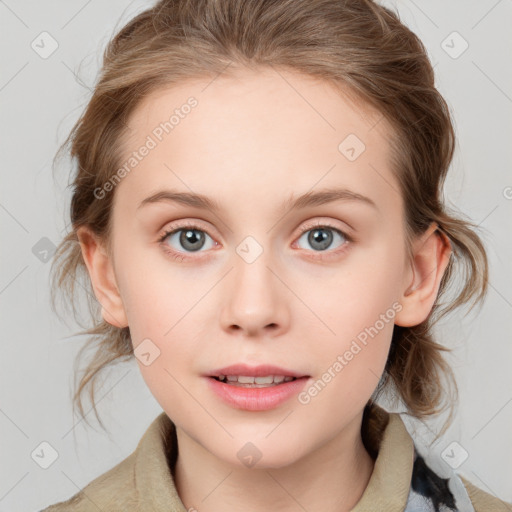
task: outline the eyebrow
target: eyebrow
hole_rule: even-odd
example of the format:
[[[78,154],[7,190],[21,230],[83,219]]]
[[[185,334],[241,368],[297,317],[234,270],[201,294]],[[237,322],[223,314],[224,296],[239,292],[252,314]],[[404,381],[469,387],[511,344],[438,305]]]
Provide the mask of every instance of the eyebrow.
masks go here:
[[[363,204],[370,206],[378,211],[376,203],[370,198],[356,192],[343,188],[331,188],[313,192],[308,192],[297,197],[292,193],[290,197],[285,201],[281,207],[281,212],[299,209],[327,204],[338,200],[349,201],[357,201]],[[181,192],[173,190],[160,190],[153,194],[142,200],[137,209],[141,208],[148,204],[163,202],[175,202],[200,209],[209,210],[213,212],[220,212],[222,209],[218,201],[201,194],[185,192]]]

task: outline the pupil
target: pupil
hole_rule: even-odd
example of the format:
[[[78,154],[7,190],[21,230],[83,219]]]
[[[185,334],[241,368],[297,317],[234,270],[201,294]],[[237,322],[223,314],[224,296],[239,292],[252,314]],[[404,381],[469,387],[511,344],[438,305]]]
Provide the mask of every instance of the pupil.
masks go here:
[[[204,234],[197,230],[193,229],[190,229],[182,232],[180,236],[180,242],[183,247],[189,250],[194,251],[198,250],[202,247],[200,243],[197,247],[198,242],[204,242]]]
[[[322,228],[314,230],[310,232],[309,239],[309,243],[313,246],[315,244],[319,244],[319,249],[325,249],[331,244],[332,240],[332,233],[329,231]]]

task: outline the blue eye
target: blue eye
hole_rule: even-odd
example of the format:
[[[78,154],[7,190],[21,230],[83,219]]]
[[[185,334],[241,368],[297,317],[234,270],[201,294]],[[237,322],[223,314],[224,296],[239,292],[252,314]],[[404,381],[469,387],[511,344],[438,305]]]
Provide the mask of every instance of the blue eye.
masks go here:
[[[197,259],[189,254],[196,252],[206,252],[200,249],[210,249],[219,245],[202,229],[198,225],[192,224],[187,224],[176,228],[172,228],[165,232],[158,240],[163,247],[164,251],[176,260],[183,261],[190,259]],[[302,232],[297,242],[306,237],[307,241],[313,249],[311,258],[321,260],[327,257],[338,255],[346,249],[348,244],[354,240],[344,232],[332,226],[318,222],[308,226]],[[337,237],[341,240],[341,244],[332,250],[326,250],[332,245],[333,241]],[[210,240],[211,244],[205,244],[207,236]],[[174,241],[175,247],[170,246]],[[328,253],[325,256],[321,253]],[[171,243],[167,242],[169,239]]]
[[[205,232],[194,225],[183,226],[183,227],[166,232],[158,241],[163,242],[167,239],[175,241],[187,252],[197,252],[204,247],[206,236],[212,240]],[[180,248],[174,250],[180,251]]]
[[[338,229],[327,225],[320,224],[316,224],[314,228],[310,228],[303,232],[298,241],[300,242],[301,239],[306,238],[308,244],[315,249],[315,252],[323,252],[331,246],[335,238],[338,237],[342,242],[341,246],[344,246],[350,239],[345,233]]]

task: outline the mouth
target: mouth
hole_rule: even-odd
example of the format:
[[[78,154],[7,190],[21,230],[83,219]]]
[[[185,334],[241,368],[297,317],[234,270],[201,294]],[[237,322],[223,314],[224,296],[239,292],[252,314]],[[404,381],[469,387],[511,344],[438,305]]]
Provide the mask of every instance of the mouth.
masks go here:
[[[260,376],[256,377],[254,376],[232,375],[220,375],[216,376],[210,376],[210,378],[222,383],[238,387],[251,388],[262,388],[278,386],[284,383],[291,382],[296,380],[308,378],[310,376],[296,377],[292,376],[276,375]]]
[[[259,371],[259,376],[252,375],[221,373],[210,375],[205,375],[210,390],[226,404],[234,408],[249,411],[262,411],[274,409],[290,400],[303,390],[311,376],[275,374]]]
[[[309,376],[293,370],[270,364],[260,364],[256,366],[252,366],[244,363],[237,363],[210,371],[206,376],[221,383],[226,384],[231,387],[248,388],[267,388],[281,386],[297,380],[309,378]]]

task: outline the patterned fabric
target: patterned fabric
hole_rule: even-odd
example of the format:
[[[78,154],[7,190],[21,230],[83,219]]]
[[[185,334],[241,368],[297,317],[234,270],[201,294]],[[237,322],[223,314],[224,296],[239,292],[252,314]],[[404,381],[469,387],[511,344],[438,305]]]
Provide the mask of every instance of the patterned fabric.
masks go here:
[[[368,452],[376,462],[375,471],[384,482],[384,486],[390,488],[386,491],[390,499],[393,493],[397,493],[407,481],[399,481],[410,470],[408,494],[403,497],[406,507],[399,510],[405,512],[476,512],[463,482],[450,466],[434,451],[416,440],[415,430],[419,426],[399,413],[390,413],[371,400],[365,407],[361,428],[362,439]],[[393,473],[394,482],[388,479],[396,464],[400,464],[399,471]],[[365,504],[361,511],[373,510],[371,506],[367,508],[367,502],[363,500]],[[400,500],[392,500],[398,511]],[[381,493],[372,493],[371,502]],[[392,420],[393,425],[388,424]]]
[[[446,468],[434,459],[430,459],[428,465],[415,444],[414,449],[414,461],[411,485],[405,510],[404,512],[476,512],[461,480],[454,472]]]

